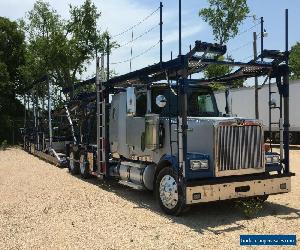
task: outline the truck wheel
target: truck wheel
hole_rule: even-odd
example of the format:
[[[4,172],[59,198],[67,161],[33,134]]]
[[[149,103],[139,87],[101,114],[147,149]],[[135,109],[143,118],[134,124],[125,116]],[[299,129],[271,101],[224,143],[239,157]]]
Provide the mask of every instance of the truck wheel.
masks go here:
[[[158,202],[161,208],[166,214],[178,216],[182,212],[185,207],[185,204],[182,190],[178,184],[178,179],[177,175],[173,169],[169,167],[166,167],[161,170],[158,175],[156,182],[156,196],[158,200]]]
[[[70,152],[69,161],[69,170],[71,174],[75,175],[79,173],[79,165],[77,161],[76,153],[73,151]]]
[[[85,152],[81,153],[79,162],[80,170],[80,174],[82,178],[86,179],[90,177],[89,170],[89,164],[87,160],[86,154],[84,153]]]

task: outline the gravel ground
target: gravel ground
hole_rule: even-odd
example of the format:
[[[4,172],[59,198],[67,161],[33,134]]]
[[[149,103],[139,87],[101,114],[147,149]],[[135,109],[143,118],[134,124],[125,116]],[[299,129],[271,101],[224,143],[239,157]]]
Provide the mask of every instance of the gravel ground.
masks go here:
[[[182,217],[173,217],[165,216],[159,209],[151,193],[132,190],[114,183],[106,184],[96,179],[85,181],[70,175],[67,170],[58,168],[34,157],[19,149],[11,149],[4,151],[0,151],[0,215],[0,249],[202,249],[228,249],[239,248],[239,234],[295,234],[300,237],[300,151],[291,151],[292,169],[298,175],[292,179],[292,193],[270,197],[258,215],[252,219],[246,219],[241,211],[234,206],[232,202],[224,202],[212,203],[194,207]]]

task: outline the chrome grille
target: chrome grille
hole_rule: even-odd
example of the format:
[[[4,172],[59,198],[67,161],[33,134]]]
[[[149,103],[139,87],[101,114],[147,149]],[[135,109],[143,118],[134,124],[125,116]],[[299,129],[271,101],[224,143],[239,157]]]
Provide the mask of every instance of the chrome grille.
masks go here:
[[[217,128],[216,155],[216,162],[218,171],[236,170],[253,168],[257,169],[263,167],[263,131],[261,127],[257,125],[245,126],[231,126],[227,125],[225,126],[220,126]]]

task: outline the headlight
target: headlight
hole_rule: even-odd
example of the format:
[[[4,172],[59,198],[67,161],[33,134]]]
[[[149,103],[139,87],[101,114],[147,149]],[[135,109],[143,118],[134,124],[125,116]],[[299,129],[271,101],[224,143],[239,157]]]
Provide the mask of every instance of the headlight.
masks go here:
[[[190,160],[190,166],[191,170],[207,169],[208,169],[209,165],[208,166],[208,161],[207,159],[205,160]]]
[[[266,162],[267,164],[271,164],[272,162],[272,156],[266,156]]]
[[[269,164],[278,164],[280,162],[280,158],[279,155],[267,155],[266,158],[266,163]]]
[[[278,155],[274,155],[276,156],[273,156],[272,161],[272,163],[279,163],[280,160]]]

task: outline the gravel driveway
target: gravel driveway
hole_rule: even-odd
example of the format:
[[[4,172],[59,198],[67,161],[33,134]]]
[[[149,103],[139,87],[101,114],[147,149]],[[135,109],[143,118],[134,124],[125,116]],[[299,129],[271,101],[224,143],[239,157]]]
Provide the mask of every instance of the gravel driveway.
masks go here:
[[[170,217],[163,214],[159,209],[151,193],[133,190],[113,183],[106,184],[99,180],[95,179],[84,181],[69,174],[67,169],[61,169],[40,160],[19,149],[11,149],[0,152],[0,249],[202,249],[226,249],[239,248],[239,234],[297,234],[298,239],[300,234],[300,151],[291,151],[292,169],[298,175],[292,179],[292,193],[270,197],[257,217],[249,220],[245,218],[242,212],[234,206],[232,202],[222,202],[207,204],[195,207],[182,217]]]

